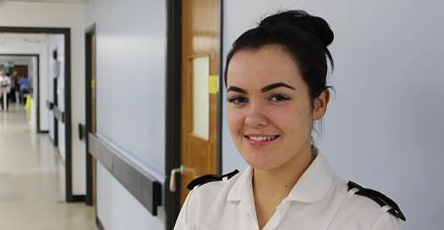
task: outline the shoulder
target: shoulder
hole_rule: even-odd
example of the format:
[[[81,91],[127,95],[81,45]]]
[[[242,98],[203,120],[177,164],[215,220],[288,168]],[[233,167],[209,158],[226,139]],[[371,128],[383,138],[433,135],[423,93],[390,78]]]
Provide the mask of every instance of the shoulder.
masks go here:
[[[400,229],[400,221],[403,220],[405,221],[405,217],[398,206],[394,201],[378,191],[362,187],[356,183],[350,181],[349,183],[344,182],[340,187],[340,193],[343,198],[342,203],[339,208],[335,219],[333,222],[339,226],[344,226],[343,229],[368,229],[377,230]]]
[[[404,215],[397,204],[391,199],[382,193],[372,189],[365,188],[356,183],[349,181],[347,187],[348,185],[348,191],[352,191],[354,195],[362,196],[368,198],[373,201],[379,205],[381,209],[399,219],[405,221],[406,219]]]
[[[207,175],[196,178],[192,181],[191,181],[187,187],[190,191],[180,212],[180,217],[181,221],[188,223],[199,223],[203,221],[207,216],[211,209],[216,203],[225,202],[227,194],[239,176],[240,174],[238,170],[232,172],[224,175]]]
[[[187,189],[191,190],[195,188],[196,187],[203,185],[207,183],[212,182],[222,181],[230,179],[234,176],[240,172],[237,169],[229,173],[222,175],[218,175],[210,174],[206,175],[196,178],[190,182],[187,186]]]
[[[189,205],[194,209],[201,209],[205,210],[210,208],[211,204],[213,204],[218,196],[222,196],[226,193],[228,193],[229,188],[230,188],[239,175],[238,170],[234,170],[233,172],[227,174],[221,175],[216,175],[210,174],[206,175],[196,178],[189,183],[186,188],[190,190],[188,197],[189,201]]]
[[[221,175],[211,175],[213,174],[206,175],[196,178],[189,183],[186,188],[190,190],[190,192],[188,196],[190,204],[194,206],[196,205],[196,202],[202,202],[208,206],[215,201],[215,198],[224,194],[228,192],[229,188],[231,188],[232,184],[236,181],[239,174],[237,169],[232,172],[227,174]]]

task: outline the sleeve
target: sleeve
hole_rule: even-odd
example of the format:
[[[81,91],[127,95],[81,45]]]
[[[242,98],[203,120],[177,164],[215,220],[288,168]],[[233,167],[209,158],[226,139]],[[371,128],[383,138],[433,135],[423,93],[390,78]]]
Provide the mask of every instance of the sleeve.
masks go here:
[[[381,217],[376,220],[371,229],[372,230],[402,230],[400,220],[395,217],[389,213],[384,213]]]

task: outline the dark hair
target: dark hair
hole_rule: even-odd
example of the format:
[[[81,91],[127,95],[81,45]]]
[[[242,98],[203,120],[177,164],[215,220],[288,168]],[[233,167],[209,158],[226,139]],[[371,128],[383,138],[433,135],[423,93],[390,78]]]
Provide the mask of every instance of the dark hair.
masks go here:
[[[232,48],[227,57],[224,76],[225,85],[227,85],[227,72],[230,60],[237,51],[244,49],[258,49],[268,45],[280,45],[284,47],[295,60],[301,72],[304,82],[308,85],[311,102],[318,97],[320,93],[327,89],[326,83],[327,69],[327,57],[332,67],[334,66],[332,56],[326,47],[333,42],[334,35],[327,22],[323,19],[317,16],[313,16],[302,10],[291,10],[272,15],[267,17],[261,21],[258,27],[249,30],[245,32],[234,41]]]

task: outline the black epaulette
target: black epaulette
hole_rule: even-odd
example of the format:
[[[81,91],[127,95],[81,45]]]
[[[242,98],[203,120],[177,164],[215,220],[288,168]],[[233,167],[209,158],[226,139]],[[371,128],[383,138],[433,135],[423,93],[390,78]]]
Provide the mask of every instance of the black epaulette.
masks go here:
[[[190,190],[192,190],[195,186],[202,185],[209,182],[217,181],[221,181],[224,177],[228,177],[228,180],[239,172],[237,169],[229,173],[222,175],[218,175],[210,174],[199,177],[194,179],[187,185],[187,189]]]
[[[357,188],[358,190],[355,194],[364,196],[373,200],[378,203],[381,207],[383,207],[387,205],[391,207],[387,212],[404,221],[406,221],[406,219],[404,215],[401,211],[397,204],[391,199],[383,194],[377,191],[370,189],[365,188],[356,183],[349,181],[348,184],[348,189],[349,191],[354,188]]]

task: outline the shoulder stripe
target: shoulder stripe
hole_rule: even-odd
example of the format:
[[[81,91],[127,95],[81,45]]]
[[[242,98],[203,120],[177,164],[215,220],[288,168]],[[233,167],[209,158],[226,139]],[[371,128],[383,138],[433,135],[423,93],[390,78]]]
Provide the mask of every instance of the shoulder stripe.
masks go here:
[[[218,175],[210,174],[199,177],[194,179],[187,185],[187,189],[190,190],[191,190],[195,187],[207,183],[215,181],[220,181],[224,178],[226,177],[229,179],[235,175],[240,171],[236,169],[236,170],[233,171],[229,173],[222,175]]]
[[[406,220],[405,216],[404,215],[401,211],[399,207],[393,200],[381,193],[377,191],[370,189],[365,188],[354,182],[350,181],[348,183],[348,189],[349,191],[354,188],[356,188],[359,190],[354,194],[359,195],[361,195],[371,199],[377,203],[382,207],[386,206],[387,205],[391,207],[387,212],[404,221]]]

